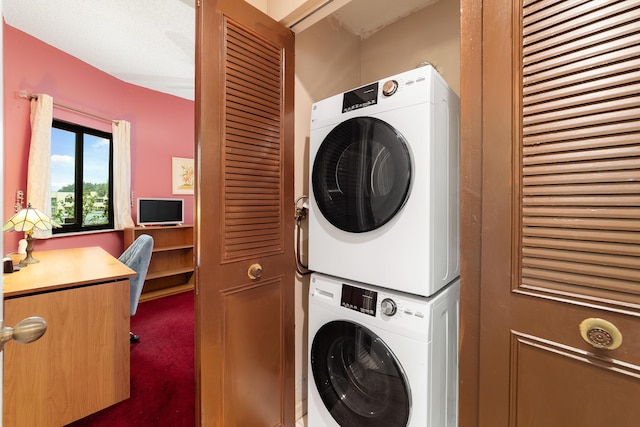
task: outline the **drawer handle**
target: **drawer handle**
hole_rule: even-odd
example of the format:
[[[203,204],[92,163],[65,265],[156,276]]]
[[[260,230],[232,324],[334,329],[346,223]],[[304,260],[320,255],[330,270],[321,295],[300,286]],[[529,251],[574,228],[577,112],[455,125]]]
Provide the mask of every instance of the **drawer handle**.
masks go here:
[[[580,325],[580,332],[584,341],[598,349],[615,350],[622,344],[622,335],[618,328],[612,323],[606,320],[598,318],[589,318],[582,321]]]
[[[248,270],[248,277],[253,280],[259,279],[262,273],[262,267],[260,264],[256,263],[251,265]]]

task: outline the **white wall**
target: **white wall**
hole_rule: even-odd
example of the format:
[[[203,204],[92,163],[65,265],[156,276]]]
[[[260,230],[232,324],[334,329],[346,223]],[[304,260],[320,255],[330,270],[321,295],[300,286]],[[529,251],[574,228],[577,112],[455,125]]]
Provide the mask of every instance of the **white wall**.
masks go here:
[[[312,0],[265,0],[268,4],[268,12],[267,14],[277,21],[279,21],[297,9],[304,6],[307,3],[312,3]],[[251,0],[245,0],[248,1],[253,1]]]
[[[294,26],[295,32],[302,31],[351,1],[352,0],[333,0],[329,1],[325,0],[266,0],[268,4],[267,14],[284,25],[288,27]],[[298,25],[293,25],[302,20],[306,21]],[[246,0],[249,1],[258,1],[256,0]]]
[[[459,94],[460,82],[460,4],[459,0],[441,0],[436,3],[420,10],[374,34],[370,37],[362,41],[361,52],[361,85],[376,80],[414,68],[422,61],[428,61],[432,63],[455,92]]]

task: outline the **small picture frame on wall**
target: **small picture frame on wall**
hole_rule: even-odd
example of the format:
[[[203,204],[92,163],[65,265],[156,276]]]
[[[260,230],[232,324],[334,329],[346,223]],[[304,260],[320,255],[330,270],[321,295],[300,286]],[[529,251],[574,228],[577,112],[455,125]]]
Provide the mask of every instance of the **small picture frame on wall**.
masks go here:
[[[172,194],[194,194],[194,160],[191,158],[172,157]]]

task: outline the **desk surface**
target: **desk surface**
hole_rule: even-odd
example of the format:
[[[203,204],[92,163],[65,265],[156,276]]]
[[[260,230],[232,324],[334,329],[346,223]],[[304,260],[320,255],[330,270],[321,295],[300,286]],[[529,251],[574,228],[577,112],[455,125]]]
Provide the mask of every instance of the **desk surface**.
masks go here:
[[[135,276],[135,271],[131,269],[100,247],[87,247],[83,248],[77,248],[34,252],[32,256],[41,262],[35,264],[31,264],[13,273],[3,275],[4,281],[4,297],[8,298],[41,292],[69,288],[88,284],[119,280]]]

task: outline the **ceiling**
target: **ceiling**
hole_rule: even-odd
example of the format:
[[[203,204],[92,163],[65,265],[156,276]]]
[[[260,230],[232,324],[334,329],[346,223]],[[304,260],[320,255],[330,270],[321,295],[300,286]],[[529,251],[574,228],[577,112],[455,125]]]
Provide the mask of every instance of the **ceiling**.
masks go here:
[[[195,17],[194,0],[118,0],[98,1],[76,0],[2,0],[4,18],[7,24],[49,44],[125,82],[187,99],[194,100],[195,40]],[[354,34],[365,38],[386,26],[417,10],[434,3],[439,0],[396,0],[391,8],[387,0],[353,0],[333,14],[337,20]]]
[[[194,0],[105,0],[101,1],[75,0],[2,0],[4,17],[7,24],[31,35],[123,81],[154,90],[193,100],[195,64],[195,19]]]
[[[392,2],[388,0],[353,0],[332,14],[338,21],[352,33],[359,36],[364,39],[385,27],[405,17],[414,12],[437,2],[439,0],[396,0]]]

